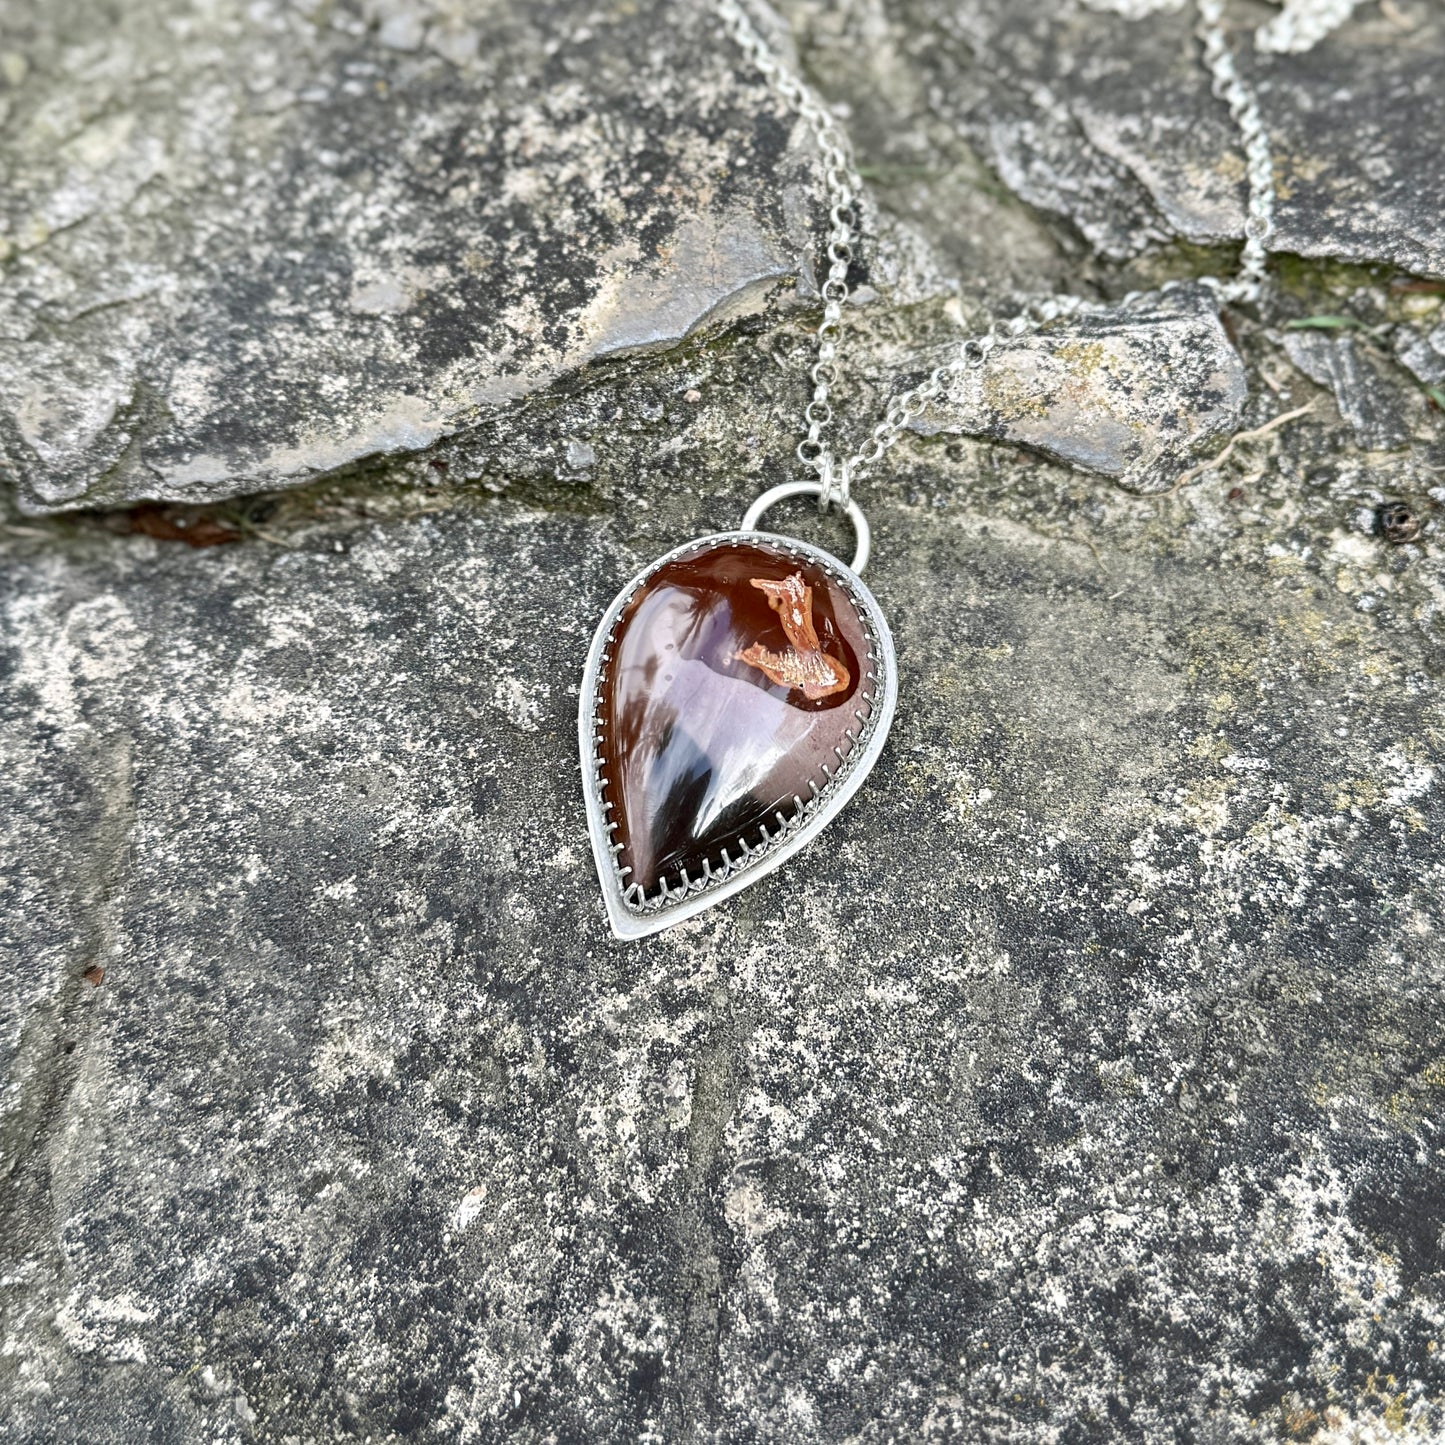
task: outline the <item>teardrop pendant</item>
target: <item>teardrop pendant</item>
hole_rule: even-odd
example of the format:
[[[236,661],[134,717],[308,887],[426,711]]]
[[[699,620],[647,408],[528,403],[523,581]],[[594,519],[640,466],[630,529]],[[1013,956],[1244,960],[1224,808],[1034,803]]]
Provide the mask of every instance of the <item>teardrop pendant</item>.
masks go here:
[[[877,602],[854,572],[821,549],[773,534],[747,530],[701,538],[669,553],[633,579],[616,598],[597,629],[582,683],[579,730],[589,831],[611,926],[620,939],[638,938],[673,925],[750,885],[812,840],[859,788],[883,747],[896,703],[896,667],[891,637]]]

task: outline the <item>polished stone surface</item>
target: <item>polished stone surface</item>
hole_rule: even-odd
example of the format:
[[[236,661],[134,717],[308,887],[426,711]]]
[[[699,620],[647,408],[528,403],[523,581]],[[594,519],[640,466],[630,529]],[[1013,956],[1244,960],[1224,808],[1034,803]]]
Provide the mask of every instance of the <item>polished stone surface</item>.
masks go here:
[[[779,810],[789,819],[840,764],[869,707],[869,643],[850,596],[823,568],[766,543],[726,543],[692,553],[661,568],[634,597],[619,620],[599,707],[606,800],[613,804],[627,883],[654,897],[663,882],[676,888],[684,870],[694,879],[733,862],[777,832]]]

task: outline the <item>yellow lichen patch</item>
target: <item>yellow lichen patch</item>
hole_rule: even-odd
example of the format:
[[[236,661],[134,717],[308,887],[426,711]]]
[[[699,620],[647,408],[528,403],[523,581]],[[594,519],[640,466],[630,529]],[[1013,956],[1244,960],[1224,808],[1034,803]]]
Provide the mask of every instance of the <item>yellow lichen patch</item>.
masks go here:
[[[1406,735],[1399,740],[1397,746],[1402,757],[1410,764],[1430,764],[1436,761],[1435,745],[1440,739],[1440,734],[1432,729],[1428,736],[1428,741],[1414,736]]]
[[[1229,816],[1229,798],[1233,790],[1226,780],[1219,778],[1208,778],[1200,781],[1185,790],[1178,803],[1180,818],[1196,831],[1206,835],[1218,834],[1227,825]]]
[[[1116,425],[1141,436],[1152,429],[1153,421],[1142,419],[1130,397],[1137,376],[1132,378],[1117,351],[1100,343],[1073,343],[1061,346],[1055,354],[1055,359],[1064,363],[1067,369],[1059,379],[1052,402],[1063,402],[1107,416]]]
[[[1356,778],[1345,781],[1338,786],[1333,802],[1335,811],[1341,812],[1356,808],[1368,809],[1378,806],[1383,800],[1384,795],[1379,785],[1371,778]]]
[[[1096,1073],[1101,1085],[1104,1089],[1126,1096],[1137,1096],[1142,1094],[1143,1088],[1135,1070],[1129,1060],[1100,1060],[1096,1066]]]
[[[1445,1056],[1432,1061],[1412,1076],[1386,1099],[1383,1112],[1391,1124],[1402,1130],[1412,1129],[1425,1119],[1437,1117],[1445,1103],[1439,1092],[1445,1089]]]
[[[1326,168],[1325,162],[1318,157],[1293,154],[1276,159],[1274,169],[1274,179],[1277,198],[1282,201],[1289,200],[1295,192],[1292,182],[1303,182],[1307,184],[1315,181]]]
[[[1231,748],[1228,742],[1218,733],[1204,733],[1196,736],[1188,745],[1187,751],[1192,758],[1203,760],[1218,762],[1230,754]]]
[[[1314,608],[1302,608],[1298,610],[1274,615],[1273,621],[1281,642],[1295,655],[1306,674],[1317,679],[1333,678],[1346,664],[1344,654],[1359,646],[1362,640],[1362,631],[1352,622],[1339,624]]]
[[[1061,344],[1054,350],[1054,357],[1068,371],[1080,379],[1086,379],[1095,371],[1103,368],[1115,375],[1117,368],[1105,366],[1110,353],[1102,342],[1096,341],[1089,342],[1076,341]]]
[[[1310,608],[1302,608],[1296,611],[1275,616],[1274,621],[1277,628],[1282,634],[1292,639],[1320,646],[1328,643],[1331,624],[1320,611]]]
[[[1231,183],[1236,183],[1244,180],[1246,176],[1245,160],[1242,155],[1231,149],[1223,152],[1211,169],[1221,178]]]
[[[983,379],[983,393],[986,404],[1004,420],[1010,421],[1025,417],[1044,418],[1047,414],[1047,407],[1036,386],[1020,377],[1000,369],[988,371]]]
[[[1404,1392],[1400,1392],[1389,1400],[1384,1413],[1384,1420],[1389,1429],[1396,1431],[1402,1431],[1406,1426],[1405,1397]]]
[[[935,780],[930,770],[908,761],[894,771],[895,783],[901,794],[917,801],[922,801],[929,796],[935,785]]]
[[[1254,682],[1258,674],[1258,641],[1235,629],[1215,624],[1208,624],[1191,631],[1188,638],[1189,661],[1187,675],[1191,683],[1210,682],[1235,686]]]
[[[1291,1440],[1307,1441],[1323,1418],[1297,1396],[1290,1396],[1280,1404],[1281,1426],[1285,1437]]]

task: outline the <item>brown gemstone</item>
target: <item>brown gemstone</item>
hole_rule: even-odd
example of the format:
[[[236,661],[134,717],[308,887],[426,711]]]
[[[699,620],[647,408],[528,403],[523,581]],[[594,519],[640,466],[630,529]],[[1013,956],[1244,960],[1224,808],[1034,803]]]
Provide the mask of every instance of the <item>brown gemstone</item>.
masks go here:
[[[868,637],[846,589],[819,566],[765,542],[729,542],[692,552],[660,568],[629,601],[615,628],[598,698],[604,799],[610,805],[626,884],[654,897],[660,890],[723,868],[779,830],[778,812],[789,818],[826,783],[850,748],[872,706]]]

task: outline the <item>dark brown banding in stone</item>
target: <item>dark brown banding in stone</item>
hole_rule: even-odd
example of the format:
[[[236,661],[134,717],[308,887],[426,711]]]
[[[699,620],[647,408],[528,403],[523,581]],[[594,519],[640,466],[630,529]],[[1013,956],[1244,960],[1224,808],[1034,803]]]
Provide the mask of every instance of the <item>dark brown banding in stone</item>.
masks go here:
[[[600,753],[610,820],[617,823],[625,881],[656,897],[660,884],[679,885],[683,869],[695,880],[724,865],[724,850],[738,861],[743,841],[758,847],[763,829],[776,834],[778,811],[791,818],[798,798],[806,801],[841,764],[836,748],[846,755],[870,705],[861,695],[871,692],[868,637],[846,590],[820,567],[767,543],[733,542],[688,554],[658,570],[627,604],[615,628],[599,692]],[[810,591],[811,625],[833,689],[813,698],[822,686],[789,685],[787,668],[765,670],[758,660],[798,653],[772,598],[795,589],[794,576]]]

